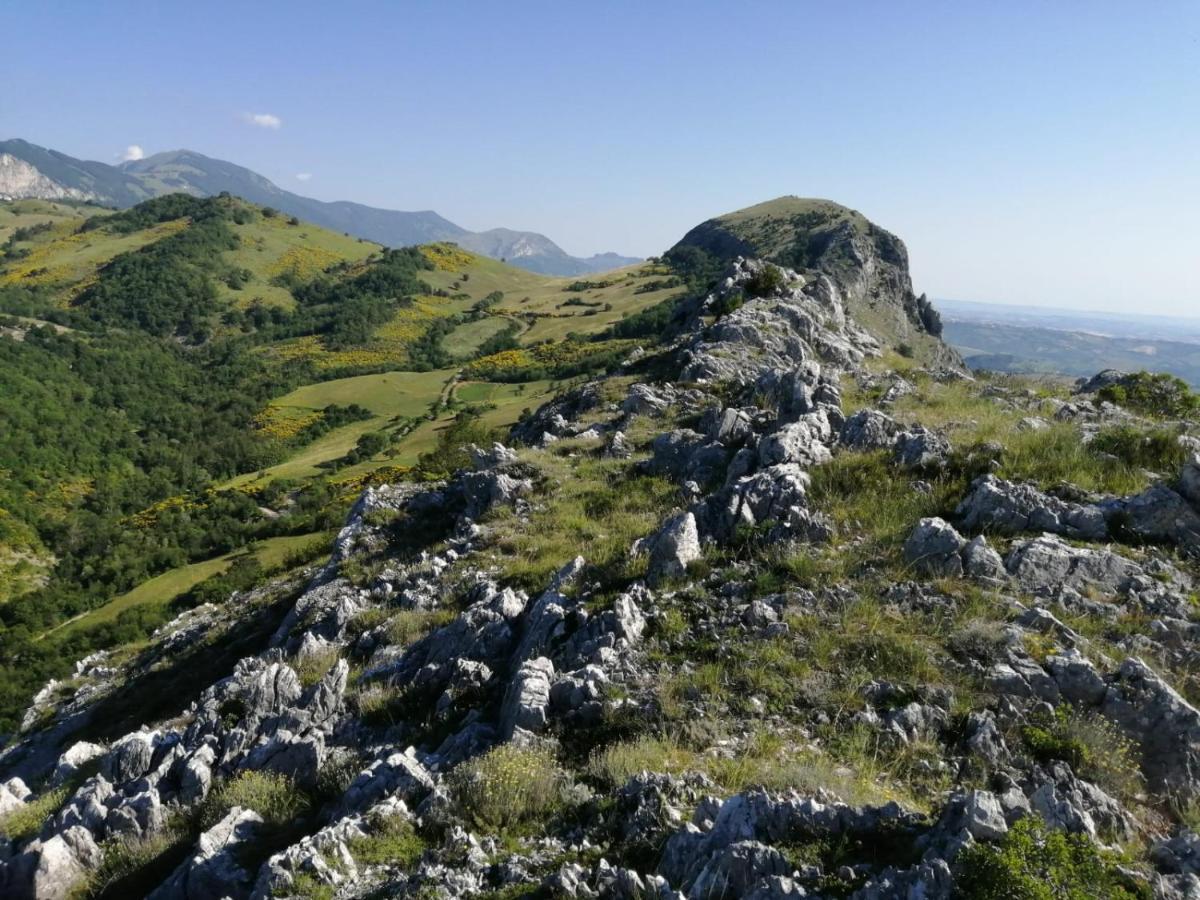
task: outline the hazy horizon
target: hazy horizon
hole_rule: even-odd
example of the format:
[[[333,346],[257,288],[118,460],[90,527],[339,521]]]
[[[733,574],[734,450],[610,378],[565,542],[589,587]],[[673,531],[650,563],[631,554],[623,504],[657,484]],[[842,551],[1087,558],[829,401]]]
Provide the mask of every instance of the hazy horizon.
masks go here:
[[[660,253],[701,220],[784,194],[824,197],[857,209],[907,242],[917,292],[1021,305],[1184,314],[1200,302],[1200,271],[1193,211],[1200,198],[1200,122],[1186,113],[1200,98],[1200,6],[1190,3],[1061,5],[866,4],[839,10],[787,3],[608,5],[598,9],[537,3],[511,8],[469,4],[453,18],[438,9],[355,2],[332,15],[315,3],[187,8],[72,4],[72,28],[64,29],[58,4],[22,4],[9,11],[10,43],[0,73],[23,88],[0,99],[3,131],[75,156],[109,162],[183,147],[243,165],[302,195],[408,210],[431,209],[471,230],[502,227],[543,232],[573,255],[610,251],[642,256]]]

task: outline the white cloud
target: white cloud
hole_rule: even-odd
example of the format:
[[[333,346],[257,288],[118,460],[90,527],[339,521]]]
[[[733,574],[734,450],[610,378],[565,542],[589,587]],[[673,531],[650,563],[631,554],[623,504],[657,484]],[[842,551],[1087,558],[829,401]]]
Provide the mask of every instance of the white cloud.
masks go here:
[[[282,124],[281,118],[273,114],[267,113],[246,113],[243,118],[250,124],[260,127],[275,130],[281,129]]]
[[[313,173],[304,172],[295,174],[296,179],[302,182],[306,182],[312,179],[313,175],[311,174]]]
[[[121,155],[121,161],[135,161],[143,159],[145,156],[144,149],[140,146],[135,144],[129,145]]]

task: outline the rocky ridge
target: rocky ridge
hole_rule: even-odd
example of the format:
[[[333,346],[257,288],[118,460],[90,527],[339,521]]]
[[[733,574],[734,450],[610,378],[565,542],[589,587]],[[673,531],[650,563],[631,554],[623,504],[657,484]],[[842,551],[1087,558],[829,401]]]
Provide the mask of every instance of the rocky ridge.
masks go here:
[[[48,898],[131,889],[130,869],[113,866],[141,852],[143,888],[154,897],[554,896],[640,898],[951,897],[978,874],[971,861],[1029,826],[1079,836],[1095,849],[1142,842],[1144,860],[1103,870],[1107,886],[1171,899],[1200,893],[1197,836],[1178,813],[1200,795],[1200,713],[1155,666],[1187,668],[1198,652],[1192,561],[1200,517],[1200,456],[1131,496],[1061,495],[989,472],[959,483],[947,475],[966,463],[943,429],[904,419],[904,406],[929,385],[971,384],[950,354],[931,370],[879,373],[884,347],[850,315],[837,278],[786,270],[764,291],[769,262],[738,257],[711,293],[694,299],[673,342],[616,378],[584,385],[528,416],[505,443],[472,450],[472,465],[443,484],[374,486],[360,496],[325,565],[285,597],[267,638],[185,706],[105,742],[75,741],[52,754],[36,723],[77,722],[131,672],[101,657],[83,663],[91,693],[63,702],[48,690],[28,719],[30,735],[0,756],[0,815],[43,808],[46,817],[0,847],[0,887],[6,896]],[[601,466],[629,492],[642,483],[670,485],[655,521],[614,563],[568,555],[531,589],[497,563],[497,546],[555,502],[546,472],[580,461]],[[777,559],[814,560],[845,528],[829,505],[831,471],[873,460],[918,497],[960,486],[952,510],[906,522],[902,574],[871,580],[876,560],[833,582],[793,573],[779,588],[762,578]],[[901,675],[929,670],[878,626],[834,649],[835,670],[858,666],[866,676],[829,704],[834,674],[803,669],[853,611],[869,604],[884,622],[952,615],[982,595],[1005,616],[1000,627],[967,626],[929,680]],[[832,754],[847,735],[913,764],[911,778],[928,798],[861,780]],[[194,610],[156,634],[153,652],[166,657],[254,600],[243,596],[222,607]],[[724,685],[663,691],[673,677],[713,670],[699,655],[746,659],[745,696],[720,699]],[[674,728],[690,766],[662,755],[621,770],[611,749],[659,747]],[[489,797],[530,804],[535,785],[552,793],[535,824],[483,806]],[[1136,416],[1080,398],[1058,407],[1059,421]],[[1041,412],[1039,400],[1003,390],[985,400],[1021,413]],[[782,685],[762,678],[793,639],[800,650]],[[1079,630],[1086,616],[1122,625],[1119,643]],[[1096,745],[1130,756],[1120,780],[1093,755]],[[263,803],[247,786],[288,790],[293,803]],[[771,760],[772,768],[731,775],[738,759]],[[505,761],[543,765],[532,775],[487,767]],[[702,732],[716,707],[728,715],[722,735]],[[602,520],[614,499],[591,496],[590,518]],[[847,388],[878,402],[854,409]],[[755,748],[779,739],[775,755]]]

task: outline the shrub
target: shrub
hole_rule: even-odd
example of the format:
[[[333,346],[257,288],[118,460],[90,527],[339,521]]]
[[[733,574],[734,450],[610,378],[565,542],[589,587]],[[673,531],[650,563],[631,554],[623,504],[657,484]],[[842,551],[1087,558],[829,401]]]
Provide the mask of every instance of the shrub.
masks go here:
[[[562,806],[564,792],[568,785],[568,777],[548,750],[539,748],[521,748],[508,743],[493,749],[483,756],[461,765],[453,774],[451,780],[451,794],[462,817],[476,826],[494,831],[544,820]]]
[[[330,647],[323,650],[308,654],[293,661],[292,666],[296,672],[303,686],[308,687],[318,682],[333,668],[339,657],[337,647]]]
[[[368,727],[386,728],[403,720],[407,696],[403,689],[391,686],[372,685],[359,692],[356,696],[356,704],[360,720]]]
[[[163,881],[193,846],[195,837],[183,816],[174,816],[162,830],[141,837],[129,836],[111,839],[103,844],[104,854],[101,865],[87,876],[85,882],[74,889],[72,895],[73,899],[136,896],[147,894]]]
[[[1076,773],[1097,783],[1111,793],[1127,798],[1136,795],[1143,786],[1134,743],[1123,735],[1114,723],[1100,715],[1070,711],[1060,707],[1052,717],[1045,717],[1025,727],[1021,733],[1032,755],[1040,761],[1060,760],[1069,764]]]
[[[1097,393],[1097,397],[1148,415],[1169,418],[1184,418],[1196,414],[1200,409],[1200,396],[1192,392],[1186,382],[1175,376],[1165,373],[1151,373],[1143,371],[1125,376],[1117,383],[1104,387]]]
[[[999,845],[976,844],[964,849],[958,858],[957,895],[967,900],[1094,900],[1101,897],[1110,900],[1134,900],[1151,896],[1148,886],[1136,882],[1119,869],[1114,858],[1097,847],[1086,836],[1058,831],[1048,832],[1038,819],[1031,817],[1017,822]]]
[[[617,743],[595,750],[590,757],[587,770],[588,774],[612,788],[620,788],[632,777],[644,771],[673,774],[679,774],[696,767],[695,755],[673,741],[648,735],[642,735],[631,741]]]
[[[760,297],[770,295],[784,284],[784,276],[782,270],[777,266],[766,264],[746,282],[745,289],[752,297]]]
[[[309,812],[311,802],[307,795],[285,776],[269,772],[243,771],[232,779],[220,785],[210,793],[203,806],[201,813],[201,828],[206,830],[219,822],[236,806],[256,811],[269,826],[284,826]]]

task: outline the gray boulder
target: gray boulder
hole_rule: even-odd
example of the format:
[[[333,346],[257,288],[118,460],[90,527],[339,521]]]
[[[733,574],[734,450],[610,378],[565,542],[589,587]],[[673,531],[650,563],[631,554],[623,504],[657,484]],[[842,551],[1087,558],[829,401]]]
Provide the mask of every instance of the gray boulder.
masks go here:
[[[823,464],[832,458],[828,445],[832,438],[832,432],[828,419],[823,411],[808,414],[761,439],[758,446],[758,457],[761,465],[795,464],[804,467]]]
[[[55,785],[63,783],[78,771],[83,766],[102,756],[105,752],[105,748],[101,745],[79,740],[61,754],[57,762],[51,777],[51,784]]]
[[[1200,713],[1148,666],[1140,660],[1132,658],[1123,661],[1100,708],[1105,715],[1121,724],[1141,744],[1143,771],[1151,789],[1173,797],[1190,800],[1200,797]]]
[[[1024,592],[1042,596],[1059,597],[1065,592],[1079,593],[1091,589],[1096,589],[1111,593],[1120,593],[1129,589],[1144,572],[1138,564],[1112,551],[1073,547],[1057,537],[1050,534],[1035,539],[1015,544],[1004,564],[1008,572]]]
[[[461,477],[461,484],[466,502],[465,515],[471,518],[477,518],[497,505],[511,505],[519,497],[533,490],[533,485],[531,479],[518,477],[497,469],[464,473]]]
[[[23,806],[32,794],[21,778],[14,777],[0,785],[0,816],[5,815]]]
[[[116,784],[121,784],[139,777],[149,771],[152,763],[157,735],[157,732],[138,731],[127,735],[115,743],[103,763],[102,771],[108,780]]]
[[[911,430],[902,432],[895,437],[894,456],[896,464],[906,469],[920,471],[940,469],[944,467],[951,451],[950,443],[943,437],[923,427],[919,426]]]
[[[849,448],[861,450],[890,448],[894,446],[896,436],[901,429],[894,419],[882,412],[871,409],[863,409],[848,418],[842,427],[839,439],[841,444]]]
[[[970,532],[990,532],[1002,534],[1017,534],[1023,532],[1047,532],[1085,540],[1102,540],[1107,537],[1108,529],[1103,512],[1097,507],[1068,502],[1046,494],[1029,484],[1020,484],[986,475],[975,480],[970,491],[957,508],[956,517],[960,526]]]
[[[1179,493],[1164,485],[1159,484],[1151,487],[1139,494],[1107,506],[1106,510],[1110,516],[1119,516],[1121,525],[1143,540],[1151,542],[1166,542],[1174,544],[1189,553],[1200,553],[1200,515]]]
[[[79,826],[73,826],[53,836],[36,850],[37,860],[32,879],[32,896],[38,900],[64,900],[73,895],[73,890],[89,871],[99,866],[103,855],[90,832]]]
[[[1008,828],[1002,806],[996,795],[988,791],[973,790],[966,796],[964,806],[965,826],[973,838],[984,841],[998,841],[1007,834]]]
[[[687,567],[702,556],[696,519],[690,510],[670,518],[649,541],[650,558],[647,576],[651,583],[667,578],[686,575]]]
[[[998,582],[1006,578],[1007,574],[1003,561],[999,553],[989,546],[986,539],[983,535],[979,535],[966,544],[961,553],[965,574],[980,581]]]
[[[718,442],[726,446],[733,446],[739,444],[753,434],[753,425],[751,416],[746,410],[728,407],[713,416],[707,431],[707,435],[710,440]]]
[[[903,549],[904,557],[918,572],[936,577],[957,577],[963,574],[962,553],[969,543],[955,529],[941,518],[934,517],[922,519],[906,541]]]
[[[995,582],[1005,579],[1006,573],[1001,556],[988,545],[982,534],[969,542],[949,524],[939,517],[923,518],[906,541],[903,549],[904,557],[918,573],[935,577],[957,577],[965,575],[984,581]]]

